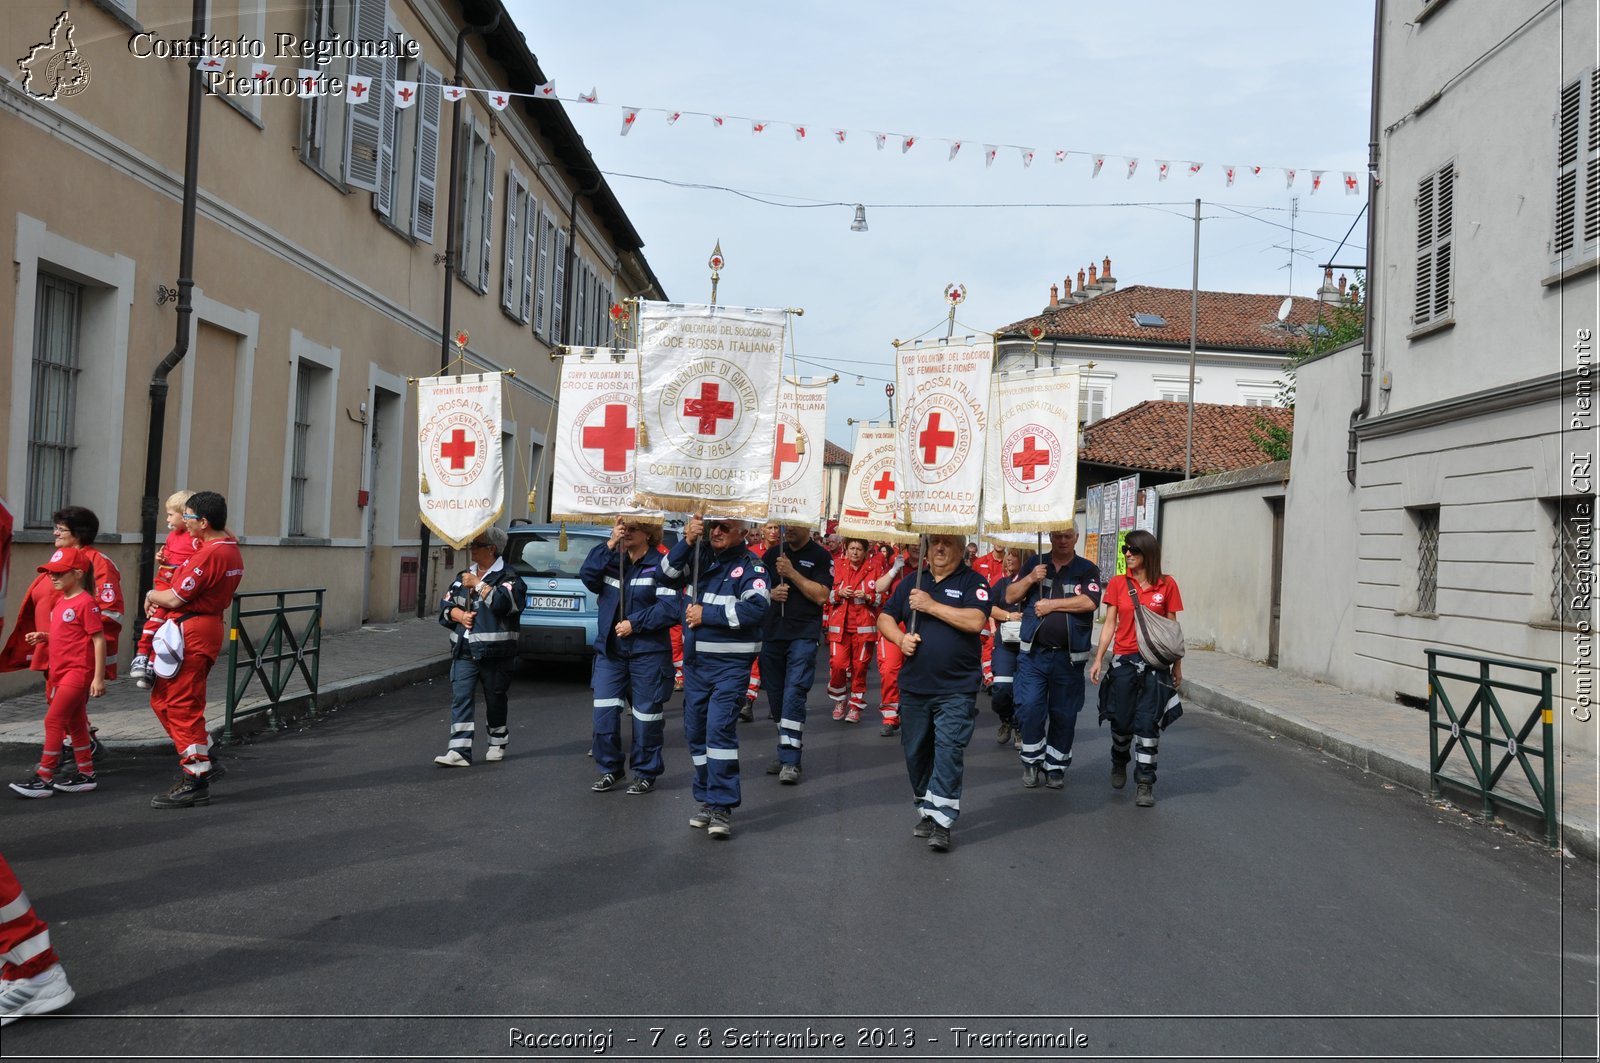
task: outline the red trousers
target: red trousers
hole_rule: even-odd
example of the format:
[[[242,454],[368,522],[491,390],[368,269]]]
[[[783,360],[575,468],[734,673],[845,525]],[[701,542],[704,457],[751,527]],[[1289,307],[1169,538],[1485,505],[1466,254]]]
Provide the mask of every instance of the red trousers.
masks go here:
[[[898,647],[888,639],[880,637],[877,641],[878,651],[878,667],[880,680],[880,713],[885,724],[899,724],[899,699],[898,676],[903,659],[903,655]]]
[[[840,635],[841,641],[829,641],[830,659],[829,696],[836,701],[844,701],[848,691],[848,705],[851,710],[864,711],[866,699],[867,671],[873,655],[873,647],[877,639],[875,634],[848,632]]]
[[[672,650],[672,662],[676,679],[681,681],[683,676],[684,653],[683,634],[681,625],[675,625],[670,628],[670,634]]]
[[[38,975],[59,962],[59,957],[50,943],[48,927],[35,913],[18,880],[4,857],[0,854],[0,980],[20,980]]]
[[[191,644],[186,646],[184,658],[177,673],[169,679],[156,678],[151,695],[151,707],[174,743],[180,759],[180,767],[188,774],[204,779],[210,773],[209,734],[205,720],[207,680],[216,655],[197,652],[199,648]]]
[[[81,680],[81,673],[69,678],[67,682],[47,687],[48,708],[44,721],[44,743],[38,770],[39,777],[47,781],[52,779],[61,761],[64,737],[70,738],[78,770],[88,774],[94,772],[87,712],[88,688]]]

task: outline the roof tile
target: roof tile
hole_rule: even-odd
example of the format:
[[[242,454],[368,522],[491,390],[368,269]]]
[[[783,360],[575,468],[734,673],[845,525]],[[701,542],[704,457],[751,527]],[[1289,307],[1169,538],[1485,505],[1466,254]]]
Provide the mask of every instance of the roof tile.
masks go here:
[[[1043,328],[1043,339],[1141,341],[1160,346],[1188,346],[1191,290],[1136,285],[1101,294],[1079,303],[1065,303],[996,330],[999,336],[1027,335],[1031,326]],[[1278,295],[1199,291],[1197,343],[1200,347],[1278,351],[1288,351],[1303,335],[1280,326],[1276,315],[1284,297]],[[1295,297],[1285,325],[1304,326],[1316,322],[1320,311],[1325,319],[1333,307],[1312,298]],[[1134,319],[1135,314],[1156,314],[1168,322],[1162,327],[1139,326]]]
[[[1081,462],[1163,473],[1184,471],[1187,428],[1187,403],[1149,400],[1095,423],[1084,429],[1084,444],[1078,455]],[[1293,409],[1277,407],[1257,407],[1195,403],[1193,469],[1197,476],[1249,467],[1268,461],[1269,457],[1250,436],[1262,434],[1258,421],[1293,430]]]

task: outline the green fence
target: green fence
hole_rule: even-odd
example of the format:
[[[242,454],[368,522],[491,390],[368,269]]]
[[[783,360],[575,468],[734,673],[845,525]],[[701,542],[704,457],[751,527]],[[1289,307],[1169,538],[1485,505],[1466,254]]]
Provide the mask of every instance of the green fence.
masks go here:
[[[1558,755],[1554,742],[1552,685],[1556,668],[1427,648],[1430,734],[1430,794],[1441,797],[1441,780],[1478,792],[1482,801],[1482,819],[1493,820],[1498,804],[1542,817],[1549,847],[1558,845],[1555,809],[1555,760]],[[1495,791],[1514,760],[1532,788],[1537,806]],[[1537,700],[1527,718],[1515,726],[1500,698],[1501,692],[1530,695]],[[1459,713],[1441,681],[1456,680],[1471,684],[1472,695]],[[1458,748],[1470,769],[1470,780],[1444,773],[1447,763]],[[1536,725],[1541,729],[1536,745],[1529,741]],[[1463,662],[1470,671],[1445,671],[1462,665],[1453,662]]]
[[[254,680],[258,682],[267,703],[245,716],[260,712],[269,712],[271,729],[278,730],[283,724],[277,708],[288,686],[298,672],[310,691],[310,714],[316,715],[324,587],[237,594],[233,600],[228,629],[228,684],[223,742],[232,741],[235,718],[240,718],[239,707]]]

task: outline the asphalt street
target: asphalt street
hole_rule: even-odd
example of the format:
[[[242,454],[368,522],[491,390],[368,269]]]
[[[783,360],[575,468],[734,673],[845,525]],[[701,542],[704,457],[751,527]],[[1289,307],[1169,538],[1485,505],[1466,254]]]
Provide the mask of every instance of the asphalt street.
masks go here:
[[[399,1058],[1209,1058],[1594,1056],[1596,981],[1595,865],[1547,851],[1250,726],[1191,710],[1162,740],[1157,807],[1145,811],[1108,785],[1109,734],[1095,724],[1091,687],[1065,791],[1023,790],[1016,753],[994,742],[994,719],[982,695],[953,852],[937,855],[909,833],[916,818],[897,740],[830,719],[819,674],[798,787],[763,774],[777,741],[764,704],[741,735],[744,800],[726,844],[686,826],[694,804],[675,697],[668,707],[667,773],[653,795],[592,794],[586,669],[525,669],[514,684],[508,760],[483,764],[462,771],[433,765],[447,738],[448,683],[440,680],[346,707],[321,722],[230,749],[210,808],[158,813],[147,806],[174,771],[169,758],[114,754],[102,762],[98,793],[0,802],[0,844],[51,929],[79,998],[64,1016],[7,1026],[0,1053],[9,1058],[232,1058],[268,1055]],[[6,780],[26,777],[32,759],[13,750],[0,757]]]

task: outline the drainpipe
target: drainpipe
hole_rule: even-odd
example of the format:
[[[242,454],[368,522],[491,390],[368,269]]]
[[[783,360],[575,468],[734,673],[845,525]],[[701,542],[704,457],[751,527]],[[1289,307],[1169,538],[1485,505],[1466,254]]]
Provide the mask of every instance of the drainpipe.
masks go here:
[[[1381,34],[1383,23],[1384,1],[1376,0],[1373,36],[1373,59],[1371,85],[1371,109],[1369,139],[1367,224],[1366,229],[1367,262],[1363,314],[1363,334],[1360,403],[1351,414],[1347,443],[1347,480],[1353,487],[1356,483],[1358,446],[1356,427],[1369,413],[1374,361],[1373,333],[1374,301],[1374,279],[1376,275],[1376,200],[1380,186],[1378,178],[1379,144],[1379,99],[1381,56]]]
[[[143,493],[141,499],[141,542],[139,556],[139,601],[153,587],[163,437],[169,374],[188,354],[191,327],[194,251],[203,84],[197,58],[190,60],[183,195],[182,202],[175,345],[155,369],[149,386],[150,408]],[[195,56],[199,56],[206,31],[207,0],[193,0],[191,38]]]
[[[563,318],[560,341],[564,345],[569,344],[572,336],[572,323],[575,309],[574,286],[575,280],[574,269],[576,253],[576,208],[580,196],[590,196],[599,190],[601,181],[600,174],[596,170],[594,178],[590,184],[581,188],[574,184],[569,204],[569,226],[566,252],[563,266],[566,289],[563,294]]]
[[[451,110],[452,128],[448,184],[447,229],[445,247],[442,257],[445,273],[440,342],[440,371],[445,370],[452,359],[450,351],[453,328],[452,318],[455,263],[455,249],[459,233],[458,206],[459,188],[461,115]],[[420,524],[416,617],[421,618],[429,615],[431,602],[428,590],[428,563],[430,544],[430,531],[426,524]],[[467,23],[458,31],[454,59],[454,86],[462,86],[462,69],[465,59],[465,39],[470,34],[486,35],[498,27],[504,9],[498,6],[490,23],[480,25]]]

